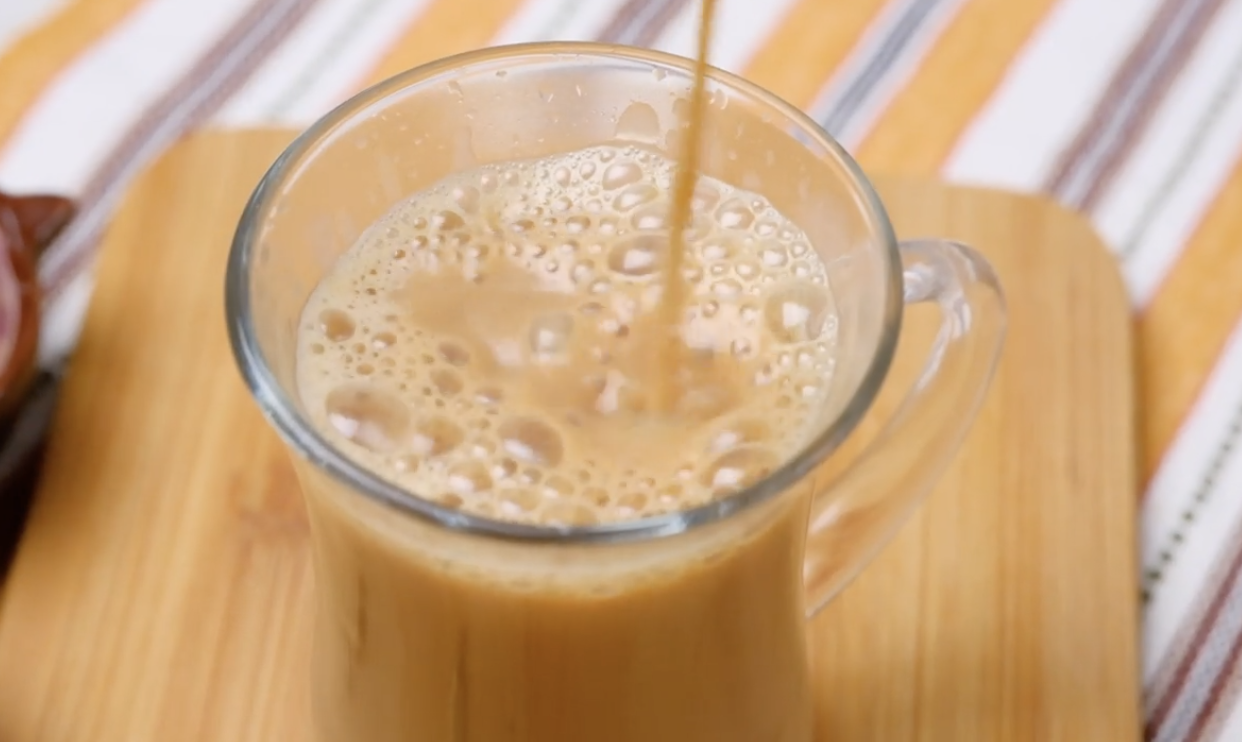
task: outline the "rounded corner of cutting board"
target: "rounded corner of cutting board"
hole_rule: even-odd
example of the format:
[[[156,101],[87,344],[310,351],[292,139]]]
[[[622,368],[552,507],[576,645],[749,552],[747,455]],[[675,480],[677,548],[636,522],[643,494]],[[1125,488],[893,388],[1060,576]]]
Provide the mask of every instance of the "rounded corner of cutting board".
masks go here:
[[[1044,220],[1061,224],[1071,239],[1052,244],[1058,247],[1076,250],[1076,259],[1090,261],[1092,269],[1099,278],[1107,278],[1108,285],[1099,287],[1112,293],[1117,301],[1129,306],[1129,294],[1120,265],[1113,250],[1086,214],[1061,203],[1048,194],[947,183],[948,188],[969,193],[976,198],[996,198],[1026,204],[1024,208],[1039,212]]]
[[[1012,190],[962,183],[952,183],[921,176],[881,175],[874,178],[875,185],[890,212],[901,211],[900,217],[909,217],[911,211],[966,211],[968,219],[1009,219],[1021,225],[1038,225],[1042,232],[1056,238],[1040,242],[1041,251],[1060,251],[1066,265],[1074,264],[1090,273],[1093,290],[1108,293],[1102,297],[1108,304],[1124,308],[1127,324],[1129,317],[1129,292],[1115,254],[1086,215],[1058,202],[1047,194]],[[1000,245],[977,245],[985,252],[1007,249]],[[894,218],[900,233],[903,218]]]

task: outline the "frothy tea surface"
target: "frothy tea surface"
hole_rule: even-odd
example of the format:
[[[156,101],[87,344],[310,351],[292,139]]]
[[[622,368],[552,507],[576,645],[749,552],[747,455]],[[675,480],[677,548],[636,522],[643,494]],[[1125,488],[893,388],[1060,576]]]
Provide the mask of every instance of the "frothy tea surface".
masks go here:
[[[686,297],[681,336],[684,347],[668,414],[652,409],[656,385],[662,269],[668,254],[668,197],[674,166],[670,160],[639,147],[603,146],[543,159],[488,166],[452,176],[392,209],[337,261],[308,300],[300,325],[297,373],[301,398],[316,424],[356,460],[412,493],[467,512],[516,522],[572,525],[624,521],[694,507],[753,483],[795,452],[814,434],[833,366],[836,320],[822,264],[801,230],[759,196],[702,176],[698,180],[682,273]]]

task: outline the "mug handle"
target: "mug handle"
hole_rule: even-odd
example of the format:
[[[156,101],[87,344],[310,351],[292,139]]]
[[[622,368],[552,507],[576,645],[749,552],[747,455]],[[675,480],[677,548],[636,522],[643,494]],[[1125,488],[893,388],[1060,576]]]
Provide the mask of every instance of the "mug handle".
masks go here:
[[[974,249],[948,240],[917,240],[900,242],[905,304],[935,302],[943,318],[926,366],[897,410],[866,450],[833,481],[818,484],[810,510],[804,575],[808,617],[813,616],[871,561],[913,512],[950,463],[978,413],[997,364],[1006,330],[1005,298],[993,267]]]

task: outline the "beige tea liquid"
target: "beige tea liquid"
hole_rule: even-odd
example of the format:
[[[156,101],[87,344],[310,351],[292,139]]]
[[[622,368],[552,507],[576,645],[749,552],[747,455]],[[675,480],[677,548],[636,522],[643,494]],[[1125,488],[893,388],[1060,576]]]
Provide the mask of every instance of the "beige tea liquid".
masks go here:
[[[665,366],[669,328],[663,315],[675,164],[654,150],[610,144],[543,159],[492,165],[454,175],[392,209],[337,261],[308,300],[299,328],[297,374],[302,403],[315,425],[348,455],[407,491],[465,514],[518,523],[565,527],[618,523],[697,507],[754,483],[801,448],[818,432],[834,360],[836,320],[823,265],[802,231],[760,196],[702,176],[694,188],[678,275],[683,293],[673,333],[677,363]],[[396,524],[408,520],[358,496],[317,485],[307,490],[320,564],[318,724],[328,742],[810,742],[809,695],[802,611],[772,608],[802,604],[801,564],[806,497],[704,536],[672,538],[662,553],[629,559],[623,547],[545,547],[547,554],[530,562],[433,527]]]

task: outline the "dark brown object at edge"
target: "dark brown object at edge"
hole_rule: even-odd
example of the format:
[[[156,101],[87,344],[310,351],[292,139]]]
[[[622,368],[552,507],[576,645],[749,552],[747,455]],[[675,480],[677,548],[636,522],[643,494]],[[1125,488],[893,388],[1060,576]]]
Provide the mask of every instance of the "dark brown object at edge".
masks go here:
[[[39,257],[69,222],[75,213],[74,204],[66,198],[49,195],[16,196],[0,192],[0,272],[0,327],[0,573],[6,572],[11,554],[22,529],[41,460],[43,435],[47,426],[56,380],[54,375],[39,372],[36,363],[42,313],[37,267]]]

